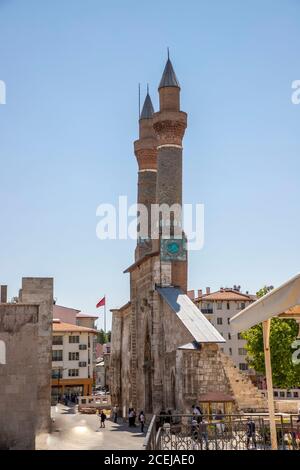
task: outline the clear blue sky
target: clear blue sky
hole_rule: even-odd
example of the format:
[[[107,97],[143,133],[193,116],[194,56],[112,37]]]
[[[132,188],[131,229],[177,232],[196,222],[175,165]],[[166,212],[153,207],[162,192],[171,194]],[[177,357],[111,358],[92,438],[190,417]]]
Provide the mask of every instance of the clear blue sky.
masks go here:
[[[57,303],[96,313],[95,302],[106,292],[109,308],[119,306],[129,298],[129,277],[121,273],[133,260],[134,241],[99,241],[96,237],[96,207],[103,202],[115,203],[120,195],[127,195],[132,203],[136,198],[137,169],[132,143],[137,136],[137,82],[149,83],[153,102],[157,110],[157,88],[166,58],[166,46],[170,47],[172,60],[182,88],[182,108],[190,116],[184,144],[184,202],[205,204],[205,245],[201,251],[191,253],[189,259],[189,287],[194,288],[229,286],[238,283],[245,290],[255,291],[266,283],[277,285],[299,271],[300,137],[300,106],[291,104],[291,82],[300,78],[299,54],[300,46],[300,2],[296,0],[190,0],[186,1],[88,0],[0,0],[0,78],[7,84],[7,104],[0,107],[0,137],[1,179],[0,282],[9,284],[9,296],[17,294],[22,276],[54,276]]]

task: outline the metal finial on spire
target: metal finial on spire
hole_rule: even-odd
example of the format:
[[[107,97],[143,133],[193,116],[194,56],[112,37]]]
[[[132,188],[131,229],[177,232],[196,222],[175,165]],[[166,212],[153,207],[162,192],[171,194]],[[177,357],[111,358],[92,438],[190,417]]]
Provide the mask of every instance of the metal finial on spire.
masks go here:
[[[149,83],[147,83],[147,94],[149,94]]]
[[[167,55],[169,61],[170,59],[170,54],[169,47],[167,47]]]

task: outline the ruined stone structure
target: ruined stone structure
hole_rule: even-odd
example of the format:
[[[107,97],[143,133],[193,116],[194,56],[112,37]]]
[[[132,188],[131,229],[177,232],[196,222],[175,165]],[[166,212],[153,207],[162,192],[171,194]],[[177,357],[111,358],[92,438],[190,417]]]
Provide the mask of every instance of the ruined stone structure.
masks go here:
[[[53,292],[53,279],[41,278],[24,278],[17,303],[7,303],[6,294],[6,289],[1,288],[0,319],[0,341],[5,351],[5,360],[0,362],[0,449],[35,449],[35,437],[40,431],[50,431],[51,368],[52,324]]]
[[[175,208],[182,205],[182,142],[187,124],[187,115],[180,110],[180,86],[169,57],[159,87],[160,112],[154,112],[149,94],[147,94],[139,122],[140,135],[135,144],[135,153],[138,163],[138,201],[149,208],[153,204],[173,206],[173,210],[167,215],[163,211],[157,212],[154,218],[157,234],[153,230],[138,238],[134,264],[124,271],[130,275],[130,302],[119,309],[112,310],[112,342],[110,372],[112,402],[120,407],[125,417],[129,407],[149,413],[158,413],[164,408],[189,413],[194,403],[210,403],[219,408],[226,403],[230,409],[265,409],[266,405],[262,398],[250,383],[246,383],[240,373],[226,360],[219,349],[218,343],[226,342],[223,338],[187,296],[187,254],[185,238],[182,228],[181,212]],[[240,401],[237,391],[244,398]]]

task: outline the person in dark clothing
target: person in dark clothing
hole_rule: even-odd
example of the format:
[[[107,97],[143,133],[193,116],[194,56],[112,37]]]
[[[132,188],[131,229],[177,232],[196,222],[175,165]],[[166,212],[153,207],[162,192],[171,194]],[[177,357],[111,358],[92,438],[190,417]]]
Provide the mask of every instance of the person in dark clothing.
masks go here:
[[[247,450],[249,449],[250,441],[251,439],[253,444],[255,449],[256,449],[256,439],[255,435],[256,429],[254,421],[249,417],[246,425],[247,426],[246,433],[247,440],[246,443]]]
[[[129,427],[132,427],[133,425],[133,409],[131,408],[129,408],[128,413],[128,417]]]
[[[164,422],[167,423],[171,424],[172,422],[172,414],[171,410],[168,410],[167,415],[165,418]]]
[[[165,419],[166,412],[163,408],[160,412],[160,426],[164,426],[163,425],[165,422],[166,417]]]
[[[105,425],[106,415],[102,409],[100,416],[100,428],[105,428]]]
[[[141,411],[139,415],[139,419],[141,427],[141,431],[143,434],[144,430],[145,420],[145,416],[143,411]]]

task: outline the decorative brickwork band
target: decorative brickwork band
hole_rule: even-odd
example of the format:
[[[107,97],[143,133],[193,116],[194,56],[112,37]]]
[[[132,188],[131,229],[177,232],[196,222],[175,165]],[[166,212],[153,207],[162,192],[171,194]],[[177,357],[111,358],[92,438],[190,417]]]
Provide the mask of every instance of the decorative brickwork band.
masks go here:
[[[139,170],[156,170],[157,166],[157,149],[155,148],[140,148],[135,150],[136,157],[138,162]]]
[[[157,135],[158,141],[158,145],[174,144],[181,146],[182,141],[186,127],[186,122],[180,120],[176,121],[172,120],[159,120],[154,123],[154,129]]]

